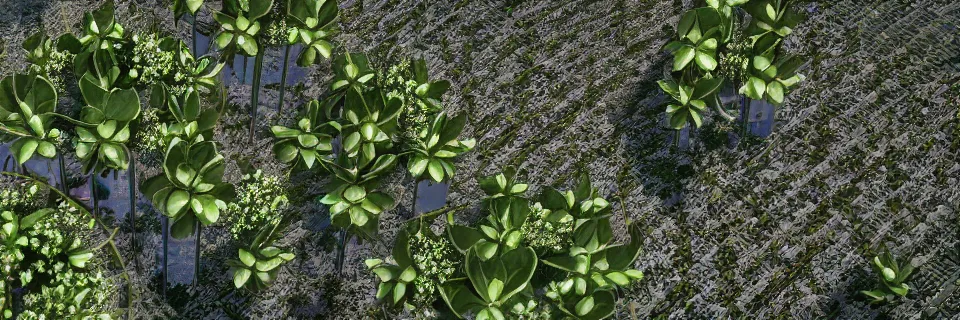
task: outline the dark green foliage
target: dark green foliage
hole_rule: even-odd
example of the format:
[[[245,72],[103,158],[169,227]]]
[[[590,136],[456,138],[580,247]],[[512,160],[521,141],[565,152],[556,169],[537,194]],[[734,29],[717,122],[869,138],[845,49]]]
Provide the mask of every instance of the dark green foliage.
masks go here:
[[[703,115],[708,105],[716,109],[729,120],[733,118],[724,113],[717,93],[724,83],[730,81],[734,84],[742,84],[739,93],[755,100],[766,100],[777,105],[782,104],[788,90],[804,78],[796,73],[804,61],[783,55],[781,51],[782,41],[802,19],[800,15],[791,9],[789,0],[710,0],[705,7],[692,9],[683,14],[676,28],[677,40],[666,45],[665,49],[674,55],[672,77],[660,82],[661,88],[673,98],[666,111],[671,128],[680,130],[692,120],[695,127],[700,127],[703,122]],[[742,27],[741,15],[737,12],[741,7],[751,18],[748,26]]]
[[[0,82],[0,141],[8,142],[13,141],[10,149],[19,164],[23,164],[31,158],[35,153],[47,158],[53,158],[56,154],[56,147],[57,139],[60,135],[60,131],[52,127],[53,113],[57,104],[57,93],[53,85],[43,77],[18,74],[6,77]]]
[[[639,253],[641,242],[637,227],[633,229],[632,241],[628,244],[614,244],[609,220],[611,209],[609,203],[598,195],[585,175],[574,191],[561,192],[550,188],[541,195],[540,202],[531,206],[524,194],[528,185],[516,182],[516,171],[508,168],[504,173],[480,179],[481,188],[489,195],[483,201],[483,208],[490,214],[475,228],[454,224],[452,213],[447,216],[446,233],[448,243],[460,253],[452,262],[458,266],[451,271],[436,266],[446,266],[447,256],[439,250],[427,259],[416,259],[417,248],[411,245],[411,239],[433,235],[423,218],[411,221],[399,234],[393,250],[392,262],[387,263],[379,259],[369,259],[366,264],[381,280],[377,298],[391,306],[408,305],[415,310],[430,309],[436,300],[443,300],[449,312],[458,317],[473,314],[479,319],[491,319],[548,317],[556,310],[576,319],[600,319],[612,316],[616,299],[612,291],[643,278],[642,272],[631,269]],[[541,218],[554,222],[573,221],[573,232],[554,234],[558,237],[568,238],[570,245],[555,251],[545,251],[541,257],[530,245],[530,240],[543,235],[530,235],[524,225],[531,222],[531,207],[536,209],[535,219]],[[545,265],[558,270],[552,273],[537,269]],[[415,293],[436,292],[435,296],[419,296]],[[534,283],[547,283],[546,287],[536,288]],[[419,279],[426,274],[433,275],[425,279]]]

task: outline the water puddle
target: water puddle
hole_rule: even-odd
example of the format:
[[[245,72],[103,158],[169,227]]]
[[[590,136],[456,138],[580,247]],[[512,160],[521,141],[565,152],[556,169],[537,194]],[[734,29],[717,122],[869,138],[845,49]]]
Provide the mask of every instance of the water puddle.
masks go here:
[[[168,287],[174,287],[178,285],[190,285],[195,277],[196,265],[196,258],[197,238],[195,234],[185,239],[174,239],[167,231],[165,235],[166,243],[166,260],[167,268],[166,281]],[[167,225],[164,230],[168,230]]]
[[[749,125],[749,129],[752,134],[762,138],[768,137],[772,134],[775,121],[775,106],[767,101],[759,100],[750,100]]]
[[[434,183],[432,180],[427,179],[418,182],[416,189],[414,212],[417,215],[437,210],[442,208],[448,203],[446,202],[449,189],[449,182]]]

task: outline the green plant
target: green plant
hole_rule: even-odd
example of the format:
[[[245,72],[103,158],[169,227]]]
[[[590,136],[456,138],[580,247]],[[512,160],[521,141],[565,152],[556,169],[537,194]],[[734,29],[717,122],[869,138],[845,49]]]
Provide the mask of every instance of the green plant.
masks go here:
[[[137,118],[140,112],[140,102],[138,93],[133,89],[109,89],[101,86],[99,81],[91,73],[87,73],[80,81],[80,88],[87,105],[82,108],[79,121],[74,120],[77,125],[75,142],[77,154],[83,164],[83,171],[87,173],[96,172],[106,169],[125,170],[129,163],[129,155],[125,144],[130,138],[130,123]]]
[[[294,259],[295,255],[289,251],[281,249],[273,245],[278,238],[286,219],[273,219],[264,225],[248,247],[238,249],[238,260],[228,260],[227,264],[231,267],[235,288],[245,287],[250,290],[256,291],[265,288],[276,278],[281,265]]]
[[[336,23],[339,12],[337,1],[333,0],[287,0],[287,15],[294,25],[289,34],[288,44],[302,43],[304,46],[297,58],[297,64],[304,67],[317,63],[316,57],[319,55],[329,59],[334,45],[329,40],[338,30]]]
[[[53,40],[47,36],[42,32],[38,32],[29,37],[23,42],[22,47],[26,52],[26,60],[31,64],[28,68],[29,74],[41,76],[49,80],[58,91],[64,89],[63,76],[62,72],[70,65],[82,46],[76,38],[70,35],[64,35],[57,39],[55,47]]]
[[[40,206],[39,200],[29,200],[39,194],[37,185],[32,185],[28,188],[5,188],[0,194],[0,222],[3,226],[0,235],[0,247],[2,267],[6,275],[0,285],[0,290],[4,293],[0,298],[0,310],[6,320],[12,317],[12,291],[18,290],[24,293],[23,309],[18,319],[69,318],[81,318],[85,316],[100,319],[109,319],[117,313],[110,306],[113,287],[111,279],[105,278],[99,268],[99,263],[92,259],[99,248],[91,248],[86,245],[95,240],[91,232],[94,221],[83,219],[76,208],[63,204],[55,208],[41,208],[28,215],[21,215],[18,210]]]
[[[429,126],[422,131],[410,149],[415,153],[410,159],[408,166],[408,170],[415,179],[420,179],[424,173],[429,173],[430,178],[439,183],[446,178],[452,178],[455,172],[455,167],[450,159],[473,149],[476,143],[475,139],[457,140],[466,123],[466,116],[462,114],[448,120],[446,113],[440,112],[434,119]]]
[[[382,154],[383,150],[389,149],[394,145],[392,140],[397,134],[397,117],[401,110],[401,103],[399,99],[386,99],[379,89],[373,89],[364,93],[354,88],[348,90],[344,99],[343,116],[346,123],[343,127],[343,149],[349,157],[357,157],[359,166],[365,166],[376,159],[378,155],[378,149]]]
[[[115,21],[115,10],[113,1],[107,1],[99,8],[92,12],[87,12],[83,23],[85,35],[78,39],[82,45],[95,49],[110,49],[114,43],[123,40],[124,28]]]
[[[538,319],[554,318],[554,309],[576,319],[602,319],[612,315],[615,302],[614,289],[627,286],[643,277],[641,272],[630,268],[638,256],[641,242],[638,228],[630,228],[633,240],[628,244],[613,244],[610,223],[610,204],[601,197],[584,174],[574,191],[545,190],[539,198],[542,203],[531,206],[524,193],[529,187],[517,181],[517,171],[510,168],[502,173],[480,179],[480,186],[489,195],[482,200],[489,216],[475,228],[454,224],[452,212],[447,214],[446,238],[433,238],[425,215],[413,220],[398,235],[393,252],[393,263],[387,263],[379,259],[370,259],[365,263],[382,281],[376,297],[391,306],[405,305],[410,309],[419,310],[431,308],[436,300],[443,300],[450,317],[463,317],[470,312],[478,319],[503,319],[507,318]],[[572,230],[533,228],[525,225],[537,223],[541,218],[549,223],[567,224]],[[552,239],[539,256],[531,245],[544,239]],[[445,251],[455,247],[457,255],[453,257]],[[551,232],[551,235],[535,235],[534,232]],[[555,271],[539,269],[544,264]],[[448,240],[446,244],[436,243],[443,239]]]
[[[214,108],[202,109],[200,93],[192,87],[186,88],[185,92],[178,94],[169,92],[165,85],[156,85],[151,92],[150,104],[154,108],[167,111],[164,115],[170,118],[167,125],[161,129],[163,136],[163,146],[168,145],[173,138],[177,137],[182,140],[191,141],[195,140],[198,136],[202,136],[204,140],[211,140],[215,126],[220,116],[220,111]]]
[[[787,36],[801,19],[801,15],[790,9],[790,0],[708,0],[707,6],[692,9],[683,14],[677,26],[676,33],[677,40],[671,42],[664,47],[674,55],[673,72],[670,78],[661,82],[661,88],[675,99],[666,109],[671,128],[680,130],[692,120],[695,128],[703,124],[703,115],[708,105],[729,122],[736,118],[727,114],[716,94],[724,83],[731,83],[742,94],[754,100],[764,99],[777,105],[782,104],[788,89],[804,78],[796,73],[802,62],[794,58],[784,57],[781,51],[783,37]],[[735,12],[741,9],[750,16],[748,20]],[[744,21],[751,21],[745,28],[741,28]]]
[[[521,310],[527,304],[522,291],[530,291],[530,281],[533,276],[538,264],[536,253],[530,248],[517,248],[492,259],[485,260],[480,257],[481,253],[479,248],[473,248],[466,253],[465,270],[469,281],[457,280],[444,284],[441,290],[441,295],[451,309],[457,316],[461,317],[468,312],[476,312],[476,319],[505,319],[503,308],[511,308],[519,303]],[[468,287],[467,282],[472,286],[473,291]]]
[[[176,22],[180,20],[184,15],[189,14],[195,17],[199,11],[202,7],[204,0],[173,0],[173,4],[171,5],[171,9],[174,15],[174,21]]]
[[[47,158],[53,158],[56,154],[56,140],[60,135],[60,131],[52,127],[53,116],[57,103],[57,93],[53,85],[43,77],[18,74],[6,77],[0,82],[0,140],[6,142],[13,141],[10,149],[19,164],[23,164],[31,158],[36,153]]]
[[[328,164],[329,168],[334,174],[334,179],[328,186],[330,192],[320,199],[321,203],[329,206],[332,224],[342,228],[353,228],[368,236],[375,235],[378,230],[380,213],[392,209],[395,205],[395,200],[388,194],[374,190],[378,185],[383,173],[393,169],[396,163],[397,157],[391,154],[381,156],[374,163],[361,166],[353,159],[342,153],[335,162]]]
[[[327,119],[317,100],[313,100],[304,106],[304,111],[298,123],[298,128],[289,128],[281,126],[271,126],[271,131],[275,138],[273,150],[278,160],[288,164],[292,163],[294,167],[302,166],[310,170],[318,160],[332,155],[333,147],[333,138],[341,131],[341,126],[338,122]],[[327,100],[324,104],[329,104],[331,100]]]
[[[202,136],[197,136],[193,142],[174,137],[169,145],[164,158],[163,167],[164,174],[156,176],[144,181],[140,191],[151,200],[155,207],[171,219],[171,235],[178,239],[186,238],[193,233],[197,222],[205,226],[217,222],[221,210],[226,209],[226,201],[231,201],[235,196],[233,186],[222,181],[225,167],[223,157],[218,153],[214,141],[204,141]]]
[[[893,300],[897,296],[904,297],[907,295],[910,288],[905,282],[913,273],[914,267],[909,260],[897,261],[887,249],[881,254],[873,258],[871,266],[878,275],[879,281],[881,285],[878,289],[867,291],[861,291],[861,293],[870,298],[870,302],[875,304]]]
[[[273,4],[273,0],[224,0],[223,5],[223,10],[214,13],[214,18],[222,28],[215,38],[215,42],[224,51],[222,59],[231,59],[235,53],[240,52],[248,56],[256,56],[261,50],[257,37],[262,27],[260,19],[269,13]]]
[[[367,86],[368,82],[376,77],[376,73],[369,65],[369,61],[365,55],[357,53],[347,53],[337,57],[333,62],[334,78],[330,88],[336,92],[352,88],[361,93]]]
[[[674,103],[668,105],[667,110],[671,127],[675,129],[681,129],[687,125],[689,119],[692,119],[697,127],[701,126],[703,117],[702,113],[706,110],[707,104],[704,100],[714,96],[722,84],[722,79],[703,79],[697,82],[695,87],[679,84],[671,80],[662,80],[658,81],[659,86],[674,99]]]

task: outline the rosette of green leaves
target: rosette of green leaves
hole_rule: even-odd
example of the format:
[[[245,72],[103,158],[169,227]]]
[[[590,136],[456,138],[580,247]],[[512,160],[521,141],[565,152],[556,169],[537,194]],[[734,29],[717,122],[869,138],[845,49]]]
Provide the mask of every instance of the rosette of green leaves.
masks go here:
[[[100,86],[93,75],[88,72],[80,81],[80,89],[87,105],[81,109],[80,120],[75,122],[77,124],[75,141],[77,154],[83,164],[84,172],[90,173],[95,170],[109,169],[122,170],[126,169],[129,163],[129,157],[125,143],[130,139],[130,123],[136,119],[140,112],[140,102],[138,93],[133,89],[115,89],[109,90]]]
[[[271,131],[276,139],[273,148],[274,155],[282,162],[296,166],[301,165],[309,169],[313,168],[318,159],[322,159],[332,154],[334,137],[340,132],[341,127],[338,122],[327,119],[317,100],[307,103],[296,128],[289,128],[281,126],[272,126]],[[330,99],[324,103],[331,103]]]
[[[445,80],[441,80],[430,82],[428,76],[428,70],[424,59],[413,60],[413,79],[416,84],[414,95],[426,108],[424,109],[433,112],[442,110],[442,97],[449,89],[451,85],[449,81]]]
[[[293,260],[295,256],[292,252],[277,247],[272,244],[279,238],[282,227],[286,225],[289,215],[263,226],[253,241],[248,247],[238,249],[238,260],[228,260],[227,263],[233,275],[234,286],[238,288],[245,287],[250,290],[257,291],[266,287],[277,277],[280,267],[285,263]]]
[[[666,47],[668,51],[674,52],[675,57],[673,67],[674,71],[682,70],[695,61],[696,65],[704,72],[711,72],[717,67],[716,52],[723,35],[723,31],[721,17],[716,9],[706,7],[688,11],[681,19],[677,28],[677,33],[679,40],[669,43]]]
[[[197,220],[204,225],[210,225],[219,219],[220,211],[226,207],[226,201],[230,201],[235,197],[233,185],[223,182],[224,167],[224,158],[218,153],[214,141],[203,141],[202,136],[197,136],[196,141],[190,142],[174,137],[167,148],[163,164],[164,174],[153,177],[144,182],[141,189],[144,195],[151,199],[156,208],[171,219],[171,235],[178,239],[186,238],[194,232],[194,226]]]
[[[380,259],[369,259],[365,260],[366,267],[379,277],[380,283],[376,295],[377,299],[387,303],[392,307],[400,306],[411,296],[416,292],[414,281],[418,275],[410,249],[410,240],[411,232],[416,232],[418,223],[408,225],[399,233],[392,249],[392,256],[395,264],[389,264]]]
[[[744,10],[750,14],[752,18],[748,33],[755,36],[769,33],[773,33],[782,38],[790,34],[797,25],[803,20],[803,16],[799,13],[791,9],[789,0],[754,0],[744,4],[743,5]]]
[[[516,181],[517,173],[515,167],[508,167],[500,173],[478,179],[480,188],[488,195],[488,198],[511,197],[521,197],[528,189],[530,185]]]
[[[882,254],[873,258],[871,266],[878,275],[881,287],[877,289],[868,291],[862,291],[860,292],[871,299],[870,303],[881,303],[885,301],[891,301],[897,296],[904,297],[908,294],[909,286],[904,282],[912,275],[914,267],[909,260],[897,261],[887,249]]]
[[[452,280],[444,284],[440,290],[442,298],[456,315],[461,318],[468,312],[473,312],[478,320],[485,319],[505,319],[505,313],[512,310],[503,308],[509,308],[523,302],[521,291],[529,290],[530,281],[538,265],[538,259],[535,252],[531,248],[520,247],[493,258],[485,260],[481,258],[480,249],[476,247],[466,253],[465,268],[467,279]]]
[[[397,133],[398,126],[397,119],[402,109],[402,101],[398,98],[394,97],[387,100],[379,88],[363,92],[353,88],[347,91],[344,101],[343,118],[347,122],[343,127],[343,150],[350,157],[356,157],[360,167],[364,167],[393,146],[393,139]]]
[[[466,115],[462,114],[449,120],[446,114],[442,112],[437,114],[429,127],[425,128],[419,135],[419,139],[415,140],[411,148],[413,152],[408,165],[408,170],[415,179],[420,179],[425,173],[429,173],[429,178],[438,183],[447,178],[452,178],[455,172],[455,167],[451,159],[473,149],[476,143],[475,139],[457,140],[466,123]]]
[[[327,164],[328,169],[333,173],[335,178],[328,186],[330,192],[319,200],[330,208],[332,224],[342,228],[355,228],[367,235],[373,235],[377,233],[380,213],[392,209],[395,205],[395,201],[390,195],[375,190],[383,175],[393,169],[397,160],[396,155],[388,154],[380,156],[374,163],[363,166],[358,166],[356,160],[350,158],[344,154],[340,154],[335,161]]]
[[[740,93],[754,100],[766,100],[774,104],[779,105],[783,103],[788,90],[804,79],[804,77],[796,72],[804,62],[800,59],[794,56],[786,56],[773,61],[774,57],[772,53],[768,53],[764,55],[754,56],[750,69],[751,76],[745,84],[740,89]]]
[[[447,231],[449,239],[460,252],[466,253],[473,250],[485,261],[492,258],[498,254],[503,254],[519,247],[523,239],[522,227],[530,213],[528,200],[520,197],[521,190],[513,196],[505,197],[493,197],[485,199],[485,206],[489,213],[485,221],[481,222],[478,229],[463,226],[453,223],[452,215],[448,215],[448,222]],[[481,185],[489,184],[490,179],[497,180],[505,175],[501,174],[493,177],[487,177],[481,180]],[[515,184],[521,186],[517,189],[526,189],[525,184]]]
[[[171,6],[171,10],[173,11],[175,23],[179,21],[184,15],[189,14],[195,17],[203,4],[204,0],[173,0],[173,4]]]
[[[214,13],[214,18],[221,26],[221,30],[215,38],[217,45],[224,50],[224,59],[231,59],[237,52],[249,56],[255,56],[261,50],[257,37],[261,29],[261,23],[260,19],[269,13],[273,4],[273,0],[224,0],[222,11]]]
[[[339,31],[336,23],[339,12],[339,8],[336,0],[288,0],[287,7],[287,15],[296,27],[291,29],[288,38],[288,43],[292,44],[300,42],[304,45],[297,59],[297,65],[305,67],[320,62],[315,58],[319,55],[329,59],[333,48],[330,38]]]
[[[106,1],[100,8],[92,12],[86,12],[83,24],[85,35],[78,39],[81,44],[96,49],[107,49],[112,48],[114,42],[123,40],[124,29],[120,24],[115,22],[115,10],[113,1]]]
[[[734,33],[733,31],[737,25],[737,20],[733,13],[735,8],[745,3],[749,2],[749,0],[707,0],[706,2],[709,7],[717,11],[720,17],[721,33],[723,38],[721,43],[725,43],[730,41]]]
[[[552,299],[562,301],[561,310],[579,319],[601,319],[607,317],[613,312],[614,296],[609,291],[618,286],[627,286],[631,282],[642,278],[642,272],[628,269],[639,255],[640,245],[639,229],[632,228],[632,241],[629,245],[611,244],[613,236],[610,220],[611,208],[608,201],[598,195],[598,190],[592,187],[589,178],[585,173],[574,190],[563,192],[553,189],[546,189],[541,196],[542,207],[552,210],[551,215],[571,215],[574,219],[573,244],[567,252],[542,259],[545,264],[568,273],[568,278],[558,284],[554,293],[547,296]]]
[[[53,113],[57,104],[57,92],[53,85],[43,77],[18,74],[6,77],[0,82],[0,138],[7,141],[13,140],[10,150],[20,165],[32,158],[35,153],[47,158],[53,158],[56,154],[55,143],[60,134],[59,130],[52,127]]]
[[[334,91],[339,91],[351,88],[363,92],[368,82],[374,78],[376,74],[370,66],[366,55],[357,53],[347,53],[334,59],[333,66],[334,78],[330,88]]]
[[[661,88],[675,100],[667,106],[666,112],[669,119],[670,126],[674,129],[681,129],[687,125],[692,118],[695,127],[701,127],[703,120],[703,114],[706,110],[708,103],[715,103],[715,99],[711,99],[717,92],[724,81],[719,78],[701,78],[693,86],[675,82],[671,79],[657,81]]]
[[[218,110],[214,108],[202,109],[199,92],[192,87],[188,87],[185,93],[178,95],[171,94],[166,86],[161,84],[154,86],[151,92],[151,105],[159,109],[166,108],[169,116],[173,119],[164,129],[164,143],[168,145],[174,137],[178,137],[182,140],[191,141],[195,140],[198,135],[202,135],[204,140],[211,140],[213,132],[220,115]]]
[[[578,219],[578,226],[574,232],[574,245],[566,253],[542,259],[545,264],[569,273],[567,278],[551,287],[547,297],[560,302],[559,309],[565,313],[578,319],[601,319],[609,317],[614,311],[615,297],[611,291],[618,287],[625,287],[643,278],[643,272],[630,268],[639,255],[641,243],[637,227],[632,229],[632,239],[628,245],[610,244],[612,237],[609,224],[609,218],[597,219],[598,225],[589,225]]]

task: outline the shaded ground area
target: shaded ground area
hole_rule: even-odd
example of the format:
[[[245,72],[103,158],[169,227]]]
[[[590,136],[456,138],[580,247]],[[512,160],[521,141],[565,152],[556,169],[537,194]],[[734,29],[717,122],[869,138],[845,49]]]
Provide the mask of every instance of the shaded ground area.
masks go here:
[[[478,138],[478,150],[460,159],[449,199],[452,205],[475,203],[481,193],[474,179],[511,164],[527,170],[531,186],[568,186],[578,170],[587,169],[619,211],[648,231],[643,254],[637,264],[648,278],[631,290],[621,293],[620,316],[677,318],[841,318],[845,319],[955,317],[960,311],[960,235],[958,230],[960,133],[956,116],[960,107],[960,4],[949,0],[891,1],[819,1],[800,5],[810,18],[787,40],[790,50],[811,60],[803,72],[808,77],[778,111],[775,133],[765,141],[749,140],[729,149],[731,125],[714,121],[692,134],[692,149],[681,153],[669,150],[670,132],[661,129],[664,97],[656,86],[669,59],[659,48],[668,41],[679,15],[692,1],[605,0],[559,1],[426,1],[386,0],[378,1],[344,1],[342,44],[352,51],[366,51],[383,66],[404,57],[426,57],[432,75],[454,82],[446,107],[470,115],[471,122],[464,134]],[[378,315],[373,276],[364,270],[363,258],[386,255],[386,249],[367,243],[351,243],[342,277],[334,277],[334,235],[322,228],[324,211],[312,205],[299,208],[304,216],[282,241],[296,248],[297,258],[271,288],[257,295],[234,293],[222,261],[236,252],[225,228],[206,229],[202,240],[203,288],[182,294],[167,305],[154,289],[144,289],[136,306],[138,314],[221,319],[233,313],[254,318],[293,318],[352,319]],[[77,26],[81,11],[97,6],[95,1],[34,2],[25,10],[7,0],[0,27],[8,53],[1,73],[8,74],[24,65],[18,42],[42,24],[52,35]],[[228,159],[246,160],[272,174],[286,173],[266,151],[270,144],[266,131],[277,94],[271,86],[263,92],[259,141],[246,143],[246,112],[239,107],[227,117],[218,135]],[[893,305],[868,306],[856,293],[876,285],[868,260],[883,245],[919,265],[910,296]],[[159,20],[163,30],[173,30],[169,12],[156,0],[132,4],[120,2],[120,20],[130,31],[145,30]],[[392,239],[401,220],[411,215],[413,182],[398,173],[389,188],[403,204],[381,222],[385,239]],[[310,69],[304,85],[292,91],[300,102],[321,95],[331,76],[327,65]],[[143,230],[141,288],[148,288],[159,235]],[[322,177],[299,175],[290,178],[302,202],[321,192]],[[231,87],[231,102],[245,107],[250,85]],[[227,178],[237,182],[242,174],[233,162]],[[625,237],[623,218],[615,217],[618,237]],[[158,171],[141,164],[142,178]],[[139,214],[146,217],[156,214],[145,204]],[[186,39],[190,28],[182,23],[177,31]],[[478,216],[465,213],[458,218],[468,222]]]

